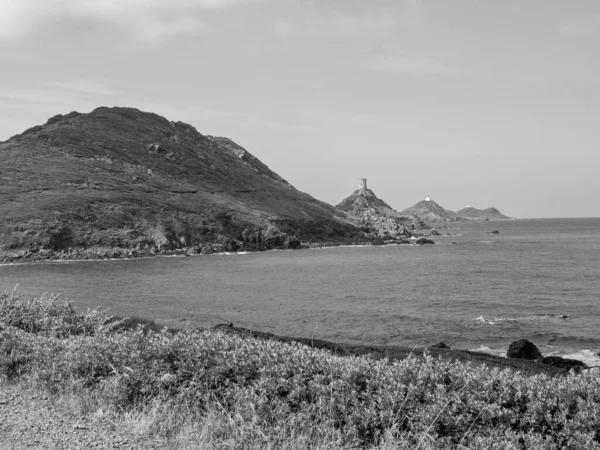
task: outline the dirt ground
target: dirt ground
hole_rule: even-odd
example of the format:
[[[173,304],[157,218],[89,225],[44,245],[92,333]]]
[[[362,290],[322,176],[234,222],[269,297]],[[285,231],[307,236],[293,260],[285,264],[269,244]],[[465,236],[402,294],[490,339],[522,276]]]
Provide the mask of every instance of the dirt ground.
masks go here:
[[[126,428],[126,424],[114,422],[100,411],[86,414],[77,413],[75,409],[56,404],[55,400],[37,391],[16,386],[0,383],[0,450],[28,449],[161,449],[168,446],[163,442],[150,440],[136,435]]]

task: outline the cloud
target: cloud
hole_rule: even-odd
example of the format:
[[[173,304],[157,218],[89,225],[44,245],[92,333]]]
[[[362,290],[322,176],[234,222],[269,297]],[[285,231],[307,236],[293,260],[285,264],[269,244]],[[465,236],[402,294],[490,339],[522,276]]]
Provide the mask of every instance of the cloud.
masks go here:
[[[274,24],[273,31],[277,36],[308,35],[312,36],[326,34],[350,34],[374,31],[388,30],[392,28],[396,25],[396,19],[392,14],[386,13],[381,13],[374,15],[354,15],[337,11],[333,11],[319,17],[313,17],[304,21],[292,21],[280,18],[276,19]]]
[[[575,38],[596,36],[596,35],[600,36],[600,14],[595,14],[586,18],[582,18],[581,20],[570,22],[563,24],[558,27],[558,33],[563,38]]]
[[[155,42],[170,38],[207,32],[214,29],[208,20],[209,13],[244,4],[260,2],[262,0],[171,0],[167,1],[161,0],[0,0],[0,39],[13,39],[37,33],[41,30],[55,27],[64,22],[80,23],[84,20],[103,23],[114,26],[141,42]]]
[[[396,56],[378,56],[367,62],[366,67],[372,70],[420,75],[451,74],[461,72],[458,68],[449,66],[439,61],[425,57],[426,56],[406,52],[406,53]]]

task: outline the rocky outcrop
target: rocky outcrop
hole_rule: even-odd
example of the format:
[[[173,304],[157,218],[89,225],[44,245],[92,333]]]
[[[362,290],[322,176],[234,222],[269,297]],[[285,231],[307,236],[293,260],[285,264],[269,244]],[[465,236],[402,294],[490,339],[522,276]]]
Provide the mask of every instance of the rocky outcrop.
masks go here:
[[[522,340],[511,342],[506,357],[516,359],[534,360],[540,363],[565,371],[573,370],[575,372],[580,372],[588,366],[581,361],[572,359],[555,356],[544,357],[535,344],[525,339]]]
[[[427,199],[419,202],[412,206],[400,212],[403,214],[415,215],[429,223],[467,221],[471,220],[482,221],[507,220],[513,219],[502,214],[495,208],[491,208],[480,210],[469,206],[456,212],[446,209],[428,197]]]
[[[547,357],[543,357],[540,361],[541,363],[555,367],[567,371],[572,370],[575,372],[581,372],[581,370],[587,368],[587,365],[581,361],[572,359],[555,356],[549,356]]]
[[[479,209],[469,206],[460,210],[455,213],[459,217],[470,220],[483,221],[506,220],[511,220],[512,218],[504,215],[497,210],[497,209],[493,207],[485,209]]]
[[[347,243],[364,238],[360,222],[347,214],[296,189],[249,152],[229,139],[203,135],[192,126],[131,108],[112,108],[100,107],[88,114],[74,113],[52,117],[45,125],[34,127],[0,144],[0,196],[0,259],[60,257],[98,255],[112,256],[180,252],[184,253],[294,248],[309,242]]]
[[[507,352],[507,357],[510,358],[532,360],[537,360],[543,357],[537,346],[528,340],[524,339],[523,340],[515,341],[511,343]]]
[[[433,200],[430,199],[421,201],[412,206],[400,212],[401,214],[414,215],[429,223],[455,221],[459,220],[453,212],[444,208]]]
[[[452,350],[450,349],[452,348],[442,341],[429,347],[431,349],[445,349]]]
[[[401,240],[412,235],[412,230],[426,228],[428,228],[422,220],[415,216],[400,214],[385,202],[377,197],[371,189],[361,187],[355,191],[348,197],[335,206],[349,215],[358,219],[361,228],[367,237],[374,239],[389,240]]]
[[[423,237],[419,237],[421,238],[416,239],[414,243],[418,245],[432,244],[436,244],[435,243],[433,240]]]

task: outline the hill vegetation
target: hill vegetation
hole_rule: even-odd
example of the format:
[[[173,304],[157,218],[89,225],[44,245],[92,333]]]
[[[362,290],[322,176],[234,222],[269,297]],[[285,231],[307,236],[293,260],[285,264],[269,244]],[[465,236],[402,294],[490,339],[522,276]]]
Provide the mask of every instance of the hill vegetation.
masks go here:
[[[296,342],[288,343],[210,330],[155,331],[144,325],[132,330],[99,309],[76,315],[70,304],[60,305],[53,296],[25,302],[13,294],[1,294],[0,299],[0,389],[10,383],[32,387],[55,397],[68,396],[78,399],[79,408],[86,411],[102,410],[116,421],[125,421],[142,435],[166,438],[172,448],[324,449],[347,448],[418,449],[600,449],[600,380],[587,374],[552,377],[543,373],[529,377],[518,371],[427,356],[410,355],[404,360],[375,359],[369,356],[340,356]]]
[[[172,122],[157,115],[130,108],[111,108],[101,107],[88,114],[73,113],[55,116],[42,126],[36,126],[0,144],[0,254],[23,258],[127,256],[185,249],[193,253],[278,248],[297,248],[302,242],[342,241],[361,238],[362,234],[352,219],[333,207],[297,190],[241,146],[226,138],[203,135],[191,126],[181,122]]]

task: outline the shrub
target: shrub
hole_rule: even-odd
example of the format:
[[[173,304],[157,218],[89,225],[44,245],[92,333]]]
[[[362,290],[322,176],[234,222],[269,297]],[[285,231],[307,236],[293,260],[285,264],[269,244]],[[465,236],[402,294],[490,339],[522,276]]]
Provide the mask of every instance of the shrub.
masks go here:
[[[70,392],[127,415],[143,417],[146,432],[174,439],[186,435],[210,447],[243,448],[356,448],[477,449],[600,449],[600,381],[591,374],[552,378],[546,375],[526,376],[518,372],[450,360],[411,356],[402,361],[376,360],[370,357],[344,357],[297,343],[285,343],[229,334],[214,330],[157,331],[139,326],[134,329],[107,325],[107,313],[96,311],[89,319],[74,314],[71,306],[60,307],[48,297],[25,303],[5,294],[0,305],[0,376],[44,387],[52,392]],[[44,313],[54,318],[47,323],[42,319]]]

